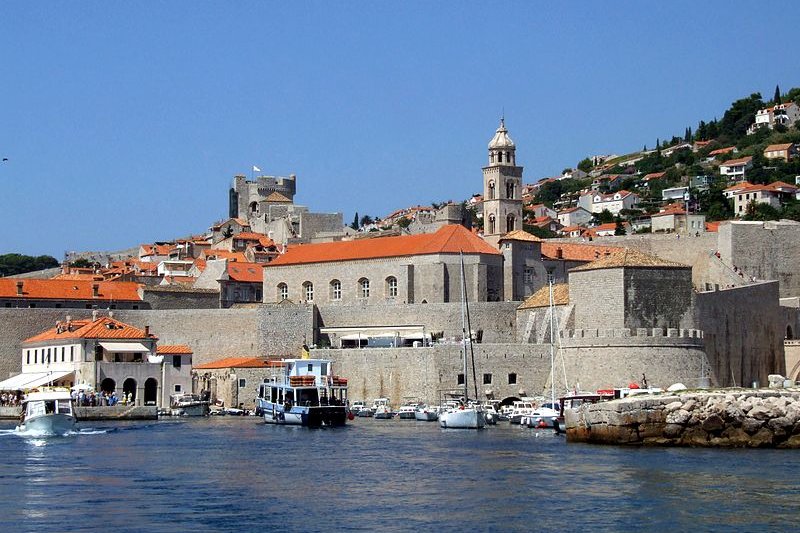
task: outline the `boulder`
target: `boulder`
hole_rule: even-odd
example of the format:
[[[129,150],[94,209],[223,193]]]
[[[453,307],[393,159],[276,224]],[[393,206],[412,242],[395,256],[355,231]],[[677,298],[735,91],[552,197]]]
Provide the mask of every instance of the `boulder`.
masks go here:
[[[683,406],[683,403],[679,401],[675,401],[670,403],[665,406],[666,413],[670,413],[679,409]]]
[[[677,410],[677,411],[669,413],[666,418],[666,424],[674,424],[683,425],[687,423],[690,419],[692,415],[688,411],[681,409]]]
[[[680,436],[684,429],[683,425],[679,424],[668,423],[664,426],[663,433],[664,437],[671,438],[676,438]]]
[[[776,447],[780,448],[785,448],[796,449],[800,448],[800,435],[791,435],[788,439],[781,443]]]
[[[747,433],[751,435],[755,434],[763,425],[764,421],[748,417],[743,420],[741,428]]]
[[[697,401],[693,398],[692,398],[685,401],[684,401],[683,405],[683,409],[687,411],[693,411],[697,406]]]
[[[708,435],[705,431],[698,427],[686,429],[680,439],[680,444],[691,446],[708,446]]]
[[[725,426],[725,422],[719,415],[713,414],[702,422],[701,426],[703,430],[709,433],[715,433],[721,431]]]
[[[773,442],[774,438],[772,432],[765,427],[761,427],[755,434],[751,436],[748,446],[751,447],[762,447],[771,446]]]
[[[750,435],[741,428],[729,427],[722,432],[722,436],[728,441],[726,446],[733,447],[746,447],[750,440]]]
[[[769,388],[783,388],[783,382],[787,379],[783,376],[778,374],[774,374],[772,375],[768,375]]]

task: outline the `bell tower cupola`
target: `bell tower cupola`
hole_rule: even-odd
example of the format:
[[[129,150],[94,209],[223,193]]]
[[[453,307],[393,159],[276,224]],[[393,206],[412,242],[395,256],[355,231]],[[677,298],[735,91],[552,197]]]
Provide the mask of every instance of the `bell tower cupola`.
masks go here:
[[[489,158],[488,165],[483,168],[484,189],[483,200],[483,234],[486,241],[497,246],[501,237],[507,233],[523,229],[522,184],[522,178],[523,168],[516,165],[515,144],[509,135],[504,122],[504,118],[501,118],[500,124],[488,145]]]

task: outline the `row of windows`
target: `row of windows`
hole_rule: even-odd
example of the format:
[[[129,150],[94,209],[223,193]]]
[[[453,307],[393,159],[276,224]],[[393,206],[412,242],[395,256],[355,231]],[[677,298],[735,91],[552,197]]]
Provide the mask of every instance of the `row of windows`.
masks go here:
[[[483,385],[491,385],[493,380],[493,374],[489,373],[483,373]],[[517,373],[509,373],[507,377],[509,385],[515,385],[517,382]],[[464,385],[464,374],[460,372],[457,376],[457,385]]]
[[[61,362],[67,362],[67,354],[64,346],[60,346],[60,362],[59,359],[59,347],[49,348],[42,348],[40,353],[39,349],[28,349],[26,352],[26,364],[31,364],[32,360],[34,365],[40,363],[45,364]],[[74,346],[69,346],[69,362],[74,362]]]
[[[385,279],[384,294],[389,298],[394,298],[398,296],[398,282],[395,277],[391,276]],[[329,299],[334,301],[342,299],[342,282],[334,278],[329,284]],[[357,283],[356,291],[359,298],[369,298],[371,289],[370,280],[366,278],[361,278]],[[302,290],[301,294],[304,301],[314,301],[314,283],[307,281],[302,284]],[[287,283],[280,283],[277,287],[277,298],[279,302],[289,298],[289,292]]]

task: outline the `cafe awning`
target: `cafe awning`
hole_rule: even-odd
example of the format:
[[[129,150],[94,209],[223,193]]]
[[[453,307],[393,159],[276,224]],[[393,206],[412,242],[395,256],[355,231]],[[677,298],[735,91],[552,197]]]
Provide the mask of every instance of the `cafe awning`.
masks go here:
[[[56,372],[39,372],[23,373],[0,382],[0,390],[21,390],[33,388],[51,383],[59,380],[73,373],[73,371],[58,371]]]
[[[110,352],[132,352],[134,353],[147,352],[151,351],[141,343],[133,342],[100,342],[100,345],[106,350]]]

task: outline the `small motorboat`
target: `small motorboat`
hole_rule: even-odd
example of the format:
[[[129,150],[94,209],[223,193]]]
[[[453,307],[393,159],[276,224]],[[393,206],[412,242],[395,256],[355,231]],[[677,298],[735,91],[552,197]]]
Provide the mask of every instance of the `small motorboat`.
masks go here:
[[[419,405],[414,412],[415,420],[422,421],[434,421],[438,420],[439,412],[438,408],[425,405]]]
[[[64,435],[70,432],[75,428],[76,420],[69,390],[64,388],[47,388],[28,392],[23,401],[23,410],[20,424],[16,428],[18,432],[37,435]]]
[[[419,405],[418,403],[410,403],[408,404],[402,405],[398,411],[398,418],[405,420],[414,420],[415,418],[416,411]]]

